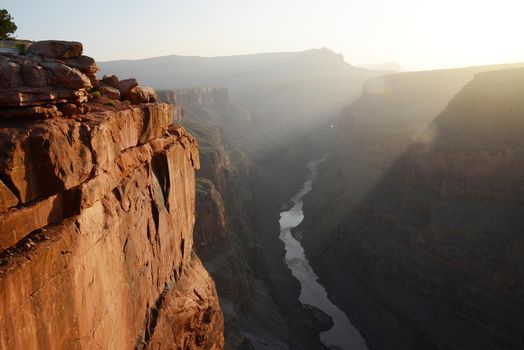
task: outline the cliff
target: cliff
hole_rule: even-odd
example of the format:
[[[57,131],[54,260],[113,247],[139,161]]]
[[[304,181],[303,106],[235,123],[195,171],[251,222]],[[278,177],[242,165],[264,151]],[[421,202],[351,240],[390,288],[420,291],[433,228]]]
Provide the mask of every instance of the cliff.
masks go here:
[[[226,88],[199,88],[158,91],[161,101],[175,101],[182,106],[184,118],[178,122],[188,128],[197,137],[200,147],[201,167],[197,173],[197,218],[195,226],[195,243],[196,251],[215,280],[225,318],[225,349],[236,349],[255,344],[256,348],[269,344],[278,349],[283,348],[288,336],[286,326],[263,282],[256,280],[247,259],[256,259],[252,253],[254,239],[249,216],[250,212],[251,190],[249,183],[249,163],[244,153],[237,148],[236,143],[242,147],[244,143],[239,137],[249,123],[246,112],[239,109],[230,102]]]
[[[305,204],[306,220],[300,229],[307,254],[333,300],[344,309],[364,336],[371,349],[522,349],[523,319],[522,299],[523,261],[522,181],[524,168],[522,153],[523,108],[521,96],[524,91],[524,72],[523,68],[503,70],[484,67],[470,82],[442,85],[438,72],[401,74],[385,77],[381,84],[371,81],[359,100],[346,109],[342,119],[337,151],[328,161]],[[425,82],[411,85],[413,78]],[[448,104],[446,93],[454,95]]]
[[[193,251],[193,227],[195,220],[195,171],[199,166],[198,145],[194,138],[180,126],[171,125],[173,118],[178,118],[172,105],[151,103],[157,99],[153,91],[136,85],[136,81],[105,77],[101,82],[94,77],[96,66],[93,60],[81,55],[81,44],[66,42],[43,42],[30,45],[25,56],[1,56],[0,63],[7,67],[0,78],[1,93],[0,114],[0,348],[26,349],[161,348],[221,349],[223,345],[223,317],[217,299],[214,283]],[[34,88],[35,77],[22,75],[26,63],[44,79]],[[69,60],[90,62],[88,66],[76,67]],[[42,108],[52,113],[37,113]]]

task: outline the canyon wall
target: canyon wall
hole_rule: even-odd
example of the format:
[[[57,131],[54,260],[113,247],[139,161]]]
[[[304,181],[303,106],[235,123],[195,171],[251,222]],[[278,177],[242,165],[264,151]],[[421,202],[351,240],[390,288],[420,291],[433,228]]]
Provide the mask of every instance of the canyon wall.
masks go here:
[[[493,70],[477,67],[481,72],[468,82],[459,83],[472,71],[406,73],[389,76],[368,83],[362,97],[345,110],[340,126],[340,135],[336,152],[327,162],[305,203],[306,220],[296,232],[303,240],[307,255],[333,300],[344,309],[372,349],[518,349],[523,347],[524,322],[523,295],[524,286],[523,211],[524,146],[522,142],[524,77],[524,69]],[[451,72],[455,77],[445,81]]]
[[[116,78],[98,80],[88,72],[96,71],[94,61],[81,57],[81,43],[45,42],[49,50],[29,50],[26,56],[2,56],[2,64],[9,68],[1,78],[2,96],[10,96],[0,102],[0,306],[0,348],[21,349],[127,349],[131,348],[194,349],[221,349],[223,345],[223,319],[213,281],[193,251],[193,227],[195,220],[195,170],[200,166],[197,141],[183,127],[171,125],[173,119],[178,119],[177,108],[167,104],[146,103],[156,99],[153,92],[132,82],[124,93],[116,88],[127,83]],[[73,67],[66,59],[88,61],[88,66]],[[33,75],[21,75],[25,62],[29,62]],[[38,91],[34,87],[35,75],[44,77]],[[48,109],[50,113],[34,113]],[[65,86],[72,80],[76,85]],[[55,91],[64,91],[59,97]]]
[[[231,103],[226,89],[207,88],[159,91],[160,99],[175,100],[183,107],[184,118],[180,122],[196,136],[201,146],[201,168],[197,173],[197,220],[195,230],[195,247],[216,282],[221,304],[225,314],[225,344],[227,349],[298,349],[319,349],[324,348],[317,338],[322,324],[314,311],[302,307],[297,299],[301,289],[283,261],[284,251],[282,243],[278,239],[278,210],[298,186],[296,176],[301,179],[304,172],[297,163],[303,164],[312,153],[310,141],[298,142],[302,135],[271,145],[266,145],[263,150],[253,146],[258,142],[256,125],[248,112],[242,110]]]
[[[215,280],[225,318],[225,349],[234,349],[257,345],[257,341],[264,342],[276,348],[286,348],[287,332],[278,310],[260,282],[255,280],[253,273],[246,259],[251,257],[245,253],[253,249],[253,234],[249,217],[251,196],[249,185],[249,163],[245,155],[235,147],[235,141],[239,140],[243,123],[246,119],[246,113],[233,105],[230,101],[226,88],[200,88],[196,89],[159,90],[159,96],[162,101],[176,101],[183,109],[183,117],[180,122],[196,136],[199,142],[201,167],[197,173],[197,194],[195,234],[194,238],[196,251]],[[255,309],[259,309],[256,317],[249,316]],[[265,295],[263,301],[258,300],[261,293]]]

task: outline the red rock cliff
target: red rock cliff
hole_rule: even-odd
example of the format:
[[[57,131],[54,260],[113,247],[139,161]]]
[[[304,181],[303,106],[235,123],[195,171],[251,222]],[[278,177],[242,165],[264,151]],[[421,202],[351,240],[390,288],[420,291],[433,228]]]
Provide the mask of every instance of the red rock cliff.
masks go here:
[[[127,349],[131,348],[194,349],[221,349],[223,345],[223,319],[213,281],[193,251],[193,227],[195,219],[195,170],[199,167],[198,146],[193,137],[182,128],[170,125],[175,107],[167,104],[139,103],[155,100],[153,91],[132,85],[135,105],[117,100],[123,95],[105,78],[105,84],[94,79],[83,79],[84,72],[69,65],[56,45],[51,47],[54,58],[39,46],[27,56],[1,57],[2,63],[9,67],[9,79],[0,75],[1,95],[11,102],[0,106],[0,298],[0,348],[19,349]],[[21,75],[20,68],[27,60],[48,78],[42,84],[47,94],[32,92],[27,86],[31,79]],[[51,60],[84,83],[68,89],[57,80],[50,79],[56,73],[38,62]],[[98,86],[101,93],[87,97],[90,85]],[[56,98],[56,90],[69,91],[63,99]],[[81,53],[81,49],[70,51],[75,58]],[[40,107],[52,113],[35,113]]]

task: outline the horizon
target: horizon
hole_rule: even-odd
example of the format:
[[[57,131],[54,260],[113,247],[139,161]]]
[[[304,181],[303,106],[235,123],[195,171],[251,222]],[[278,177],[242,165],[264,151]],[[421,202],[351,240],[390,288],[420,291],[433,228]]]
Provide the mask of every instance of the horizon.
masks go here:
[[[259,52],[242,54],[209,56],[185,54],[168,54],[160,56],[145,57],[130,59],[119,59],[103,61],[104,60],[96,60],[100,63],[120,62],[131,61],[139,61],[169,57],[189,57],[210,59],[230,57],[237,57],[261,55],[303,53],[309,51],[326,49],[332,52],[333,54],[342,55],[344,62],[356,68],[361,68],[373,70],[382,70],[382,68],[367,68],[370,66],[392,64],[398,64],[402,70],[400,71],[392,71],[392,73],[415,72],[439,70],[449,70],[489,66],[497,66],[517,64],[524,63],[524,60],[519,61],[501,62],[495,62],[471,65],[429,68],[425,69],[407,69],[399,62],[394,61],[374,62],[363,64],[355,64],[352,62],[348,62],[342,53],[337,52],[327,47],[323,47],[321,48],[312,48],[294,51],[281,51]]]
[[[300,2],[295,0],[282,4],[274,0],[262,4],[251,0],[238,3],[231,0],[199,0],[189,3],[178,1],[156,0],[145,3],[135,0],[126,2],[118,1],[109,3],[98,0],[90,2],[90,8],[103,10],[96,14],[97,22],[93,23],[90,16],[78,16],[78,6],[64,0],[41,2],[33,0],[28,2],[5,5],[18,27],[15,37],[22,39],[36,40],[57,39],[83,42],[86,53],[100,61],[135,60],[173,55],[182,56],[217,57],[286,52],[297,52],[326,47],[334,52],[342,54],[347,63],[356,67],[394,62],[409,71],[441,69],[524,62],[524,49],[515,44],[518,34],[524,32],[524,24],[519,19],[523,5],[516,0],[488,1],[472,4],[456,3],[450,0],[420,3],[413,0],[404,0],[391,3],[384,0],[375,0],[364,3],[349,3],[341,0]]]

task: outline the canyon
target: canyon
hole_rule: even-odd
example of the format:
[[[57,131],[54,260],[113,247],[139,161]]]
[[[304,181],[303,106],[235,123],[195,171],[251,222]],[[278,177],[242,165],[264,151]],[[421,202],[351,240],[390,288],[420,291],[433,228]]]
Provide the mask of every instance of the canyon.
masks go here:
[[[46,41],[27,44],[24,54],[0,54],[0,348],[257,349],[336,349],[353,347],[375,349],[515,349],[524,347],[524,245],[523,232],[524,126],[524,64],[483,66],[431,71],[391,73],[399,64],[380,65],[381,70],[358,68],[345,62],[342,56],[324,48],[307,51],[220,57],[175,56],[98,63],[83,54],[80,42]]]
[[[363,95],[342,113],[338,140],[335,151],[322,169],[310,195],[305,198],[305,220],[295,233],[301,239],[311,264],[328,290],[330,298],[347,312],[372,349],[515,349],[523,347],[522,279],[523,275],[522,226],[522,143],[519,135],[522,130],[522,101],[524,70],[510,66],[497,66],[445,71],[396,74],[368,81]]]
[[[246,142],[246,135],[256,132],[247,112],[234,105],[229,99],[227,90],[223,88],[201,88],[195,89],[159,90],[159,98],[164,101],[175,101],[182,107],[184,116],[180,122],[199,139],[202,168],[197,173],[197,223],[195,229],[195,246],[204,263],[216,282],[225,319],[226,349],[248,348],[252,346],[256,348],[287,349],[291,340],[295,348],[322,348],[317,335],[325,325],[315,318],[312,310],[303,310],[297,299],[299,291],[284,263],[275,261],[274,254],[268,260],[275,264],[270,271],[266,266],[265,257],[261,257],[258,252],[261,248],[261,232],[256,225],[256,201],[252,178],[257,170],[252,157],[247,155],[252,150]],[[273,277],[290,284],[290,288],[282,289],[280,284],[274,284]],[[283,304],[294,314],[282,313]],[[283,256],[284,248],[277,245],[275,249]]]
[[[153,74],[150,81],[173,89],[166,91],[166,99],[178,97],[186,114],[183,123],[208,147],[203,163],[210,164],[200,180],[202,225],[200,237],[204,260],[216,281],[226,320],[226,348],[323,349],[319,336],[332,325],[322,312],[299,301],[301,286],[284,263],[285,249],[279,238],[279,215],[292,207],[288,200],[300,189],[310,160],[327,156],[311,191],[304,198],[304,222],[290,231],[304,248],[306,257],[333,304],[342,309],[366,340],[369,349],[459,349],[500,348],[515,349],[521,347],[520,286],[522,259],[520,248],[519,184],[520,172],[518,102],[520,64],[389,74],[383,71],[368,71],[365,78],[357,79],[320,114],[315,106],[327,100],[321,91],[314,101],[297,91],[288,101],[260,92],[275,86],[274,93],[283,95],[281,87],[293,85],[285,74],[280,82],[272,75],[259,83],[239,73],[231,63],[225,72],[244,79],[241,83],[210,73],[213,59],[167,57],[140,61],[107,63],[115,70],[142,67],[144,72],[161,62],[183,77],[181,85]],[[195,80],[177,60],[198,61],[206,67]],[[215,256],[234,250],[229,267],[213,268]],[[246,62],[246,57],[220,58],[222,66],[228,62]],[[232,290],[243,290],[241,299],[232,297]],[[276,316],[270,322],[263,308]],[[240,272],[234,260],[247,267]],[[263,71],[254,60],[252,70]],[[192,88],[219,85],[229,88]],[[244,228],[229,225],[241,221]],[[259,287],[267,291],[262,298]],[[277,120],[286,118],[285,126]]]

